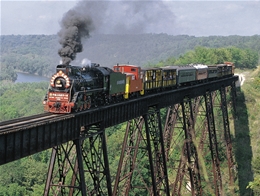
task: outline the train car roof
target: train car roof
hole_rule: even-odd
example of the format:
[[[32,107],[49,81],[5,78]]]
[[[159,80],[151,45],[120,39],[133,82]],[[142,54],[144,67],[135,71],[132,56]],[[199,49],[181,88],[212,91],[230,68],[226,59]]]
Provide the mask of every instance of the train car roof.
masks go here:
[[[197,69],[204,69],[209,67],[207,65],[199,64],[193,64],[192,66],[196,68]]]
[[[141,69],[145,71],[152,70],[159,70],[163,69],[159,67],[156,67],[152,68],[143,68]]]
[[[176,68],[178,70],[196,70],[196,68],[191,66],[166,66],[172,68]]]
[[[217,68],[217,66],[215,65],[208,65],[208,68]]]
[[[141,66],[136,65],[122,64],[116,64],[118,65],[114,65],[114,67],[118,67],[116,66],[121,67],[126,67],[124,66],[130,67],[134,67],[139,68]]]
[[[177,67],[172,67],[174,66],[170,67],[161,67],[162,70],[177,70]]]
[[[227,64],[218,64],[215,66],[227,66]]]

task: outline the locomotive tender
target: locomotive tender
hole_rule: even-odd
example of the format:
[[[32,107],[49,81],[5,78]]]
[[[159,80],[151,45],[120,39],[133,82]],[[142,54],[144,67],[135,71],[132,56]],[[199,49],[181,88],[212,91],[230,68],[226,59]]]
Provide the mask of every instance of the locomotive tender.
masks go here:
[[[107,67],[102,67],[97,64],[93,63],[88,67],[83,67],[67,65],[57,65],[56,71],[57,73],[52,76],[48,90],[43,102],[45,111],[53,113],[67,113],[76,112],[89,109],[94,106],[96,107],[129,99],[133,97],[143,96],[147,94],[156,93],[199,83],[224,77],[230,77],[234,75],[234,64],[226,61],[224,64],[212,65],[208,66],[199,64],[193,64],[185,66],[169,66],[158,68],[144,68],[134,65],[127,65],[125,64],[113,66],[113,70]]]

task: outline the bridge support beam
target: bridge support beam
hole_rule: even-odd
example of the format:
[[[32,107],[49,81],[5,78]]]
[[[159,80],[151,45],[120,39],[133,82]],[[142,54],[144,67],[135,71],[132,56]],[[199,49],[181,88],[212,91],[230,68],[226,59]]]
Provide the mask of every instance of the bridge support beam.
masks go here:
[[[150,107],[148,111],[144,116],[128,121],[127,127],[125,135],[118,168],[113,193],[113,195],[118,195],[129,194],[130,190],[139,189],[145,190],[151,195],[170,195],[169,188],[165,153],[162,127],[161,122],[160,111],[155,108],[157,107]],[[142,162],[141,164],[137,157],[148,157],[148,162]],[[135,181],[139,181],[139,184],[133,183],[132,179],[134,175]],[[143,172],[145,174],[150,173],[149,178],[146,178],[149,176],[143,176]]]
[[[220,168],[220,163],[218,151],[218,145],[216,132],[215,125],[213,109],[212,94],[211,92],[206,92],[205,96],[204,94],[205,100],[206,108],[208,127],[208,132],[210,147],[212,161],[214,178],[214,186],[215,194],[216,196],[221,195],[223,194],[222,185],[221,173]]]
[[[66,143],[66,144],[53,147],[52,152],[49,168],[48,175],[45,187],[44,196],[51,195],[69,195],[69,193],[74,192],[70,190],[74,190],[80,192],[81,192],[81,186],[82,186],[80,178],[83,176],[78,176],[79,169],[78,164],[78,160],[75,159],[76,153],[76,147],[77,143],[73,141],[69,142]],[[67,184],[67,182],[66,178],[70,180],[70,184]],[[70,177],[67,176],[70,175]]]
[[[188,170],[188,164],[185,138],[183,117],[182,108],[183,104],[176,104],[168,108],[165,125],[164,132],[164,136],[166,147],[166,155],[168,163],[168,167],[172,168],[174,172],[173,180],[170,184],[172,195],[176,195],[180,196],[183,190],[184,190],[188,187],[187,192],[191,192],[190,176]]]
[[[135,188],[131,181],[134,174],[134,172],[139,173],[134,170],[138,170],[137,165],[137,160],[136,162],[138,151],[139,149],[139,155],[141,154],[140,151],[142,151],[142,147],[140,146],[140,142],[144,140],[142,131],[143,127],[144,121],[143,117],[139,117],[131,120],[127,122],[127,125],[125,134],[122,146],[121,154],[117,171],[114,187],[113,192],[113,196],[120,195],[129,195],[130,189],[134,189]],[[142,187],[147,188],[147,185]],[[148,193],[151,190],[147,189]],[[142,157],[144,154],[146,153],[142,153]]]
[[[228,110],[228,106],[226,96],[226,89],[227,88],[223,87],[218,91],[220,91],[221,101],[221,106],[223,121],[224,135],[224,139],[226,150],[226,155],[228,164],[229,174],[229,182],[231,187],[233,187],[234,183],[234,175],[233,171],[234,165],[234,161],[233,157],[231,136],[229,123]],[[235,93],[237,92],[233,92],[236,90],[232,87],[231,88],[231,92],[233,105],[235,100]],[[234,107],[233,106],[235,112],[235,105]]]
[[[158,110],[154,107],[151,107],[147,114],[144,117],[146,134],[149,159],[151,172],[152,181],[153,189],[153,195],[170,195],[168,179],[166,162],[164,144],[163,136],[162,127],[161,123],[160,110]]]
[[[231,186],[234,178],[231,172],[234,166],[230,132],[228,117],[228,107],[226,99],[226,88],[211,92],[207,92],[204,96],[199,96],[189,100],[189,98],[185,99],[181,105],[181,110],[178,104],[169,107],[165,123],[164,136],[166,148],[166,152],[167,161],[178,161],[179,165],[173,162],[167,164],[176,172],[174,182],[170,182],[172,194],[177,195],[187,194],[189,192],[193,195],[202,195],[202,188],[196,190],[196,181],[193,181],[192,170],[196,171],[196,161],[197,159],[198,177],[199,180],[201,175],[208,185],[204,188],[206,192],[211,192],[217,195],[221,195],[223,193],[222,176],[220,168],[220,162],[226,164],[224,159],[227,158],[227,166],[230,171],[229,179],[227,179]],[[210,170],[207,157],[211,156],[213,176],[210,175]],[[223,118],[218,118],[218,122],[215,122],[214,116],[219,116]],[[222,153],[221,161],[219,155],[219,151]],[[223,152],[223,150],[226,150],[226,158]],[[219,131],[216,130],[215,125],[217,123],[217,127]],[[178,154],[180,158],[176,160],[177,156]],[[213,187],[209,185],[213,183]],[[186,133],[183,136],[182,132]],[[231,188],[228,189],[232,192]],[[222,148],[219,150],[219,146]]]
[[[165,126],[164,133],[165,142],[167,146],[171,146],[171,153],[169,150],[167,153],[168,160],[174,161],[168,164],[168,166],[171,167],[175,174],[173,183],[172,181],[171,186],[172,195],[181,195],[185,194],[196,195],[202,195],[201,176],[200,172],[198,144],[195,132],[195,126],[196,118],[198,110],[201,105],[201,97],[196,97],[193,99],[186,97],[180,104],[176,104],[168,109]]]
[[[180,104],[176,104],[174,105],[169,107],[167,111],[167,114],[164,129],[163,134],[164,132],[164,139],[165,151],[165,155],[167,162],[169,159],[169,155],[171,147],[173,136],[174,131],[173,130],[177,122],[178,118],[178,111],[180,107]]]
[[[79,194],[84,196],[87,195],[112,195],[111,180],[109,169],[105,132],[101,124],[98,124],[87,127],[82,127],[80,138],[62,145],[57,146],[52,149],[52,153],[44,195],[70,195]],[[88,183],[85,182],[87,178]]]
[[[192,103],[190,98],[186,98],[181,104],[182,105],[183,123],[184,124],[183,128],[185,135],[185,140],[184,155],[185,155],[188,162],[188,169],[190,177],[191,190],[191,194],[194,195],[202,195],[201,179],[200,174],[198,159],[198,155],[196,147],[196,142],[194,126],[194,120]]]
[[[233,103],[232,107],[235,115],[236,115],[236,104],[237,94],[235,82],[236,81],[232,82],[231,86],[231,90],[232,102]]]

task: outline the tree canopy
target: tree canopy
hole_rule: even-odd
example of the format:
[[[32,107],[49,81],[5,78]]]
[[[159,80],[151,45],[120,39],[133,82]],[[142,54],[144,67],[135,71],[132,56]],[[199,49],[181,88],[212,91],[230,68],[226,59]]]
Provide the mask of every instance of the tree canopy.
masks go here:
[[[184,65],[193,63],[208,64],[206,65],[220,64],[226,62],[224,61],[234,62],[235,66],[238,68],[250,68],[248,69],[256,68],[258,64],[258,61],[259,57],[258,53],[252,50],[248,49],[240,49],[235,47],[223,48],[212,48],[200,47],[196,47],[195,50],[190,51],[181,56],[177,59],[173,57],[169,58],[165,61],[162,61],[155,65],[156,66],[173,65]]]

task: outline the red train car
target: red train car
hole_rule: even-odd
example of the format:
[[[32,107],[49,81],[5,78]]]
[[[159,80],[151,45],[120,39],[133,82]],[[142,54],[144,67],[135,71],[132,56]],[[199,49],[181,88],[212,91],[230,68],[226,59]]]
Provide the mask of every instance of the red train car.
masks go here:
[[[113,66],[113,70],[116,72],[120,72],[126,74],[126,82],[124,98],[127,99],[131,96],[137,95],[139,94],[144,95],[143,78],[143,73],[140,67],[139,66],[131,65],[120,64]]]

